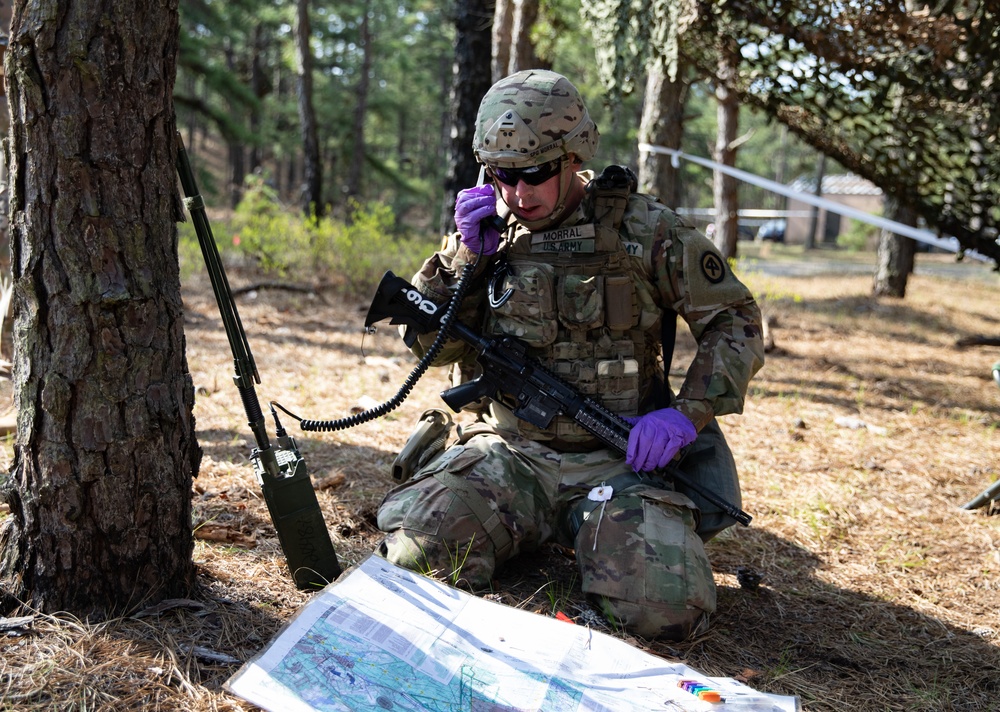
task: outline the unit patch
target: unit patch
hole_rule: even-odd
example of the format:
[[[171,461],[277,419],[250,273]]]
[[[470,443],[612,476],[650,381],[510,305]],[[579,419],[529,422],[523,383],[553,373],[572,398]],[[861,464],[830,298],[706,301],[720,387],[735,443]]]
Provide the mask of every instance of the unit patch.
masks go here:
[[[725,276],[725,264],[721,257],[715,253],[710,251],[706,251],[702,255],[700,259],[701,270],[710,283],[715,284],[721,283]]]
[[[531,249],[532,253],[558,252],[594,253],[596,229],[593,222],[575,226],[561,227],[546,231],[531,234]]]

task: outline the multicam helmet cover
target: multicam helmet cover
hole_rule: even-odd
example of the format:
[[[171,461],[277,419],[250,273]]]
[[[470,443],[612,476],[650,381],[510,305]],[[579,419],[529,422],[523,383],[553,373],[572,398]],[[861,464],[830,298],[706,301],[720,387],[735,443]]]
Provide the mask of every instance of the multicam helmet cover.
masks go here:
[[[541,164],[569,154],[575,154],[582,162],[591,159],[598,149],[599,132],[575,86],[562,75],[546,70],[524,70],[500,80],[484,96],[478,112],[473,147],[478,162],[505,168],[523,168]]]

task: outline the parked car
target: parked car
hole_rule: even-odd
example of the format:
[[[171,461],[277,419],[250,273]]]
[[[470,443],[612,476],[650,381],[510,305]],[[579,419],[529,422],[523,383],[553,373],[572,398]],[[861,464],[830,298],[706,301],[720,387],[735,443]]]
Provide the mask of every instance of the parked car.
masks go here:
[[[761,225],[757,234],[757,238],[762,241],[770,241],[782,243],[785,241],[786,221],[782,219],[768,221]]]
[[[737,240],[753,240],[754,236],[753,229],[750,227],[742,223],[738,223],[737,228]],[[715,231],[715,223],[709,223],[705,231],[705,235],[710,239],[714,239]]]

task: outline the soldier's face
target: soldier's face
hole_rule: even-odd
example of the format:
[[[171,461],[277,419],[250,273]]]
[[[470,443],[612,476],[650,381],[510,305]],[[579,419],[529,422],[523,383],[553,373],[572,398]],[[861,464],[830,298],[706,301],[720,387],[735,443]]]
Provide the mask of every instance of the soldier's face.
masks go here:
[[[540,220],[547,217],[554,211],[559,199],[560,175],[556,174],[539,185],[531,185],[522,180],[518,181],[515,187],[497,181],[502,198],[517,218],[529,221]]]
[[[503,200],[517,218],[528,222],[542,220],[550,216],[559,204],[561,180],[566,172],[575,172],[580,163],[571,156],[571,160],[559,160],[559,169],[544,181],[518,179],[516,182],[508,178],[507,182],[498,178],[494,182],[499,189]]]

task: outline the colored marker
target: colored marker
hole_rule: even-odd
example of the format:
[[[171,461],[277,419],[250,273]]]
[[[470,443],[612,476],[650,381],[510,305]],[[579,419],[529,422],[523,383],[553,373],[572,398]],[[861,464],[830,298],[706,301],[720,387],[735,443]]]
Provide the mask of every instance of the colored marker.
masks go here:
[[[679,687],[705,701],[714,703],[723,702],[723,698],[719,692],[699,682],[690,680],[682,680],[677,683]]]

